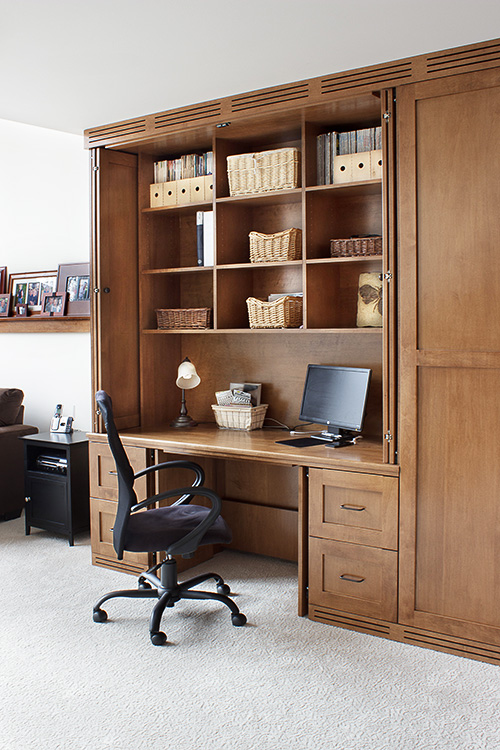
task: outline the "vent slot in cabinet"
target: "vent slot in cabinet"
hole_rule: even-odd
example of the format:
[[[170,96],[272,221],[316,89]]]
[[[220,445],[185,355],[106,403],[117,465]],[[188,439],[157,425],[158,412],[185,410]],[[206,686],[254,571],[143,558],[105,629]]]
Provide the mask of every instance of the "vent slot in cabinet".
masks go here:
[[[134,120],[115,124],[87,130],[89,144],[93,144],[97,142],[102,143],[109,141],[115,141],[121,138],[127,138],[146,132],[146,118],[142,118]]]
[[[462,72],[464,68],[486,67],[490,64],[497,66],[500,60],[500,44],[494,44],[471,49],[470,48],[456,52],[451,51],[443,53],[432,54],[427,57],[427,71],[430,75],[445,72]]]
[[[391,626],[378,622],[349,615],[344,615],[330,610],[326,610],[316,607],[311,607],[309,614],[315,620],[329,624],[336,625],[350,629],[354,629],[368,634],[372,634],[384,637],[391,638]]]
[[[321,94],[329,94],[338,91],[368,86],[373,87],[388,85],[392,85],[396,82],[411,79],[413,75],[412,65],[411,61],[402,63],[391,64],[363,71],[356,71],[352,73],[339,74],[321,79]]]
[[[403,634],[403,642],[414,645],[436,649],[448,650],[456,654],[493,662],[500,664],[500,648],[490,645],[475,645],[470,642],[465,642],[458,640],[439,634],[434,634],[415,631],[404,629]]]
[[[277,88],[239,96],[232,98],[231,103],[232,112],[238,112],[268,106],[284,104],[302,99],[308,98],[309,94],[309,85],[306,83]]]
[[[172,110],[155,115],[154,124],[155,130],[171,127],[183,126],[187,126],[193,123],[199,123],[200,120],[204,120],[212,118],[219,118],[221,115],[221,105],[220,101],[216,101],[187,108]]]

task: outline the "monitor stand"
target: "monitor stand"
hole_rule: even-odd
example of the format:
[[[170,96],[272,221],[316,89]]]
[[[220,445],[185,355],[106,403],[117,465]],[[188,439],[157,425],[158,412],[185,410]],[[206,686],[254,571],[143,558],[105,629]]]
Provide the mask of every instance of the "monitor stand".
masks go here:
[[[318,440],[327,445],[331,445],[333,447],[341,447],[355,444],[357,440],[361,437],[358,433],[350,430],[345,430],[341,428],[332,427],[319,433],[310,434],[310,437]]]

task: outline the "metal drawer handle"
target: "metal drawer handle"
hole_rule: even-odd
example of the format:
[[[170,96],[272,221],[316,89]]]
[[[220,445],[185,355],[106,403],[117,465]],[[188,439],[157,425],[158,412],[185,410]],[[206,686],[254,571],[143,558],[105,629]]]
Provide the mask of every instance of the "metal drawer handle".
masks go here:
[[[357,583],[361,583],[366,580],[365,579],[365,578],[358,576],[347,574],[342,574],[341,576],[340,574],[340,579],[351,582]]]
[[[343,504],[339,507],[341,507],[341,509],[357,511],[362,511],[366,510],[366,506],[361,506],[353,505]]]
[[[109,471],[108,474],[110,475],[117,476],[117,472],[115,471]]]

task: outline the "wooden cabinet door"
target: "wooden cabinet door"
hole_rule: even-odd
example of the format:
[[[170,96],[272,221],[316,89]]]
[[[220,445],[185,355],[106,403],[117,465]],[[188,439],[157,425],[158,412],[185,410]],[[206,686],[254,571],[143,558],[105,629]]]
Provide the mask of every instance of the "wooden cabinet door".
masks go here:
[[[400,621],[413,626],[490,643],[500,643],[500,448],[500,268],[499,257],[500,217],[500,140],[497,135],[500,112],[500,79],[498,71],[486,71],[402,87],[397,94],[399,148],[400,394],[401,532],[400,537]]]
[[[112,398],[116,424],[119,430],[140,425],[139,382],[138,284],[137,237],[137,155],[99,149],[91,153],[92,177],[92,248],[93,292],[92,314],[93,390],[105,389]],[[99,431],[97,415],[94,422],[94,431]]]

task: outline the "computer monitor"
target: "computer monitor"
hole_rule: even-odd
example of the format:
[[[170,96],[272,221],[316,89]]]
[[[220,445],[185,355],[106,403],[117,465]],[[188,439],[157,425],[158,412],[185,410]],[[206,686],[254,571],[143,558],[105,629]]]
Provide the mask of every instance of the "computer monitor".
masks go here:
[[[362,430],[371,375],[371,369],[308,364],[299,419],[304,421],[326,425],[326,430],[316,435],[319,439],[330,441],[337,445],[348,444]]]

